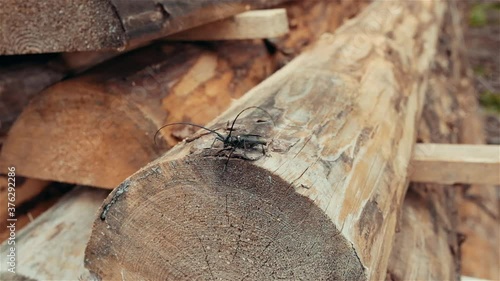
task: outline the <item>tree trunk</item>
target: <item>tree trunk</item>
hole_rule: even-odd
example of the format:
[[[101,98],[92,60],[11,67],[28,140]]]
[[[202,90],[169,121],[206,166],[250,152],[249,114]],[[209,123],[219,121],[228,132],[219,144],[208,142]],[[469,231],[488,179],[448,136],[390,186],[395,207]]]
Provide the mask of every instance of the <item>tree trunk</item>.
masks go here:
[[[253,133],[268,138],[267,156],[253,162],[262,152],[260,147],[219,152],[221,144],[210,149],[214,137],[207,135],[199,136],[176,147],[123,182],[108,198],[94,227],[86,252],[86,267],[105,280],[142,278],[152,280],[165,279],[182,280],[250,277],[261,280],[274,278],[323,280],[342,279],[353,280],[384,279],[399,210],[406,190],[407,170],[416,136],[416,126],[423,104],[430,67],[436,52],[436,44],[446,4],[442,2],[377,1],[332,36],[325,36],[320,42],[247,94],[211,124],[213,128],[221,128],[239,112],[249,106],[260,106],[273,117],[274,124],[259,110],[242,115],[233,134]]]

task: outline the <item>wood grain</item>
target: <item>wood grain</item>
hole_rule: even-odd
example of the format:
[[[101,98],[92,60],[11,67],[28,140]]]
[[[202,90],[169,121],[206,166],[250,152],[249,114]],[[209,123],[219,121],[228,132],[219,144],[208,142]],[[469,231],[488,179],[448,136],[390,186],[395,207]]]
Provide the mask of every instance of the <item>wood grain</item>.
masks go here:
[[[110,194],[102,208],[101,219],[96,220],[86,252],[86,267],[105,280],[121,278],[160,280],[167,278],[179,280],[252,277],[259,280],[271,278],[327,280],[336,279],[360,280],[385,278],[386,270],[397,219],[406,189],[407,171],[416,137],[416,126],[423,104],[427,78],[435,52],[441,23],[446,6],[444,2],[414,2],[376,1],[333,35],[326,35],[314,46],[234,103],[231,108],[211,123],[214,128],[223,126],[244,108],[253,105],[261,106],[274,117],[274,128],[259,111],[242,116],[239,131],[258,133],[269,138],[268,156],[256,161],[231,159],[224,171],[225,158],[214,155],[215,151],[208,148],[213,141],[213,136],[201,136],[193,141],[177,146],[127,179]],[[148,260],[147,264],[138,262],[139,252]],[[249,157],[240,151],[232,155],[241,158]]]
[[[494,277],[498,272],[498,250],[498,240],[490,238],[499,236],[498,221],[489,216],[470,200],[462,201],[462,196],[472,192],[464,193],[464,186],[459,184],[453,186],[427,183],[411,183],[403,205],[403,211],[400,218],[389,265],[386,280],[459,280],[460,275],[477,276],[490,276],[492,280],[499,279]],[[434,59],[434,65],[430,80],[418,133],[418,141],[426,145],[431,142],[436,143],[464,143],[463,136],[475,138],[481,135],[477,130],[482,130],[478,121],[476,95],[472,92],[465,56],[461,19],[464,15],[456,8],[460,1],[448,1],[448,8],[440,37],[438,52]],[[476,192],[489,194],[489,199],[475,201],[489,203],[496,201],[494,187],[477,186]],[[466,126],[472,120],[474,125]]]
[[[16,233],[16,252],[18,259],[16,273],[38,280],[77,280],[85,271],[82,260],[86,242],[90,235],[91,230],[90,226],[98,208],[107,193],[105,190],[98,190],[90,188],[80,187],[67,194],[54,206],[23,229]],[[0,246],[0,260],[5,266],[8,250],[11,246],[5,241]]]

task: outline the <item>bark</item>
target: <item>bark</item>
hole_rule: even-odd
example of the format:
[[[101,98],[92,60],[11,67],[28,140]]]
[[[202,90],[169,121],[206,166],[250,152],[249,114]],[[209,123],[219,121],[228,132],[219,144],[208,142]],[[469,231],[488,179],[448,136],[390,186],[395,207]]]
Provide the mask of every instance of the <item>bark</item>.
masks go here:
[[[209,135],[198,136],[176,147],[126,180],[107,198],[94,227],[86,252],[86,267],[105,280],[142,278],[152,280],[233,279],[245,277],[262,280],[274,278],[322,280],[344,279],[349,280],[384,279],[398,215],[406,191],[407,171],[416,137],[416,124],[422,109],[429,71],[436,52],[436,44],[446,4],[441,2],[378,1],[369,6],[360,15],[337,31],[336,36],[327,36],[278,72],[248,93],[211,124],[213,128],[223,127],[247,106],[260,106],[273,116],[274,127],[267,116],[258,111],[247,113],[238,120],[235,134],[256,133],[269,139],[267,156],[255,161],[248,159],[259,156],[261,148],[236,150],[225,167],[227,153],[219,153],[220,145],[209,149],[214,138]]]

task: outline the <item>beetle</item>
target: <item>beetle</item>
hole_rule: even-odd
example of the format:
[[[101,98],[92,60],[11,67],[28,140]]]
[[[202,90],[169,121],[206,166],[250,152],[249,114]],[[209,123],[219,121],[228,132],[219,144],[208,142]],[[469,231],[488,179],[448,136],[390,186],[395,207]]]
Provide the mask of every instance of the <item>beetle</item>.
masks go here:
[[[224,169],[225,171],[229,160],[237,148],[246,150],[254,148],[259,145],[262,147],[263,156],[265,153],[265,147],[269,141],[260,135],[256,134],[243,134],[233,135],[234,127],[237,120],[242,113],[250,109],[258,109],[262,111],[267,114],[270,118],[274,126],[274,122],[271,115],[267,111],[260,107],[256,106],[251,106],[244,109],[237,114],[231,125],[229,129],[229,133],[225,136],[215,130],[196,124],[188,122],[179,122],[171,123],[164,125],[157,130],[154,136],[155,144],[156,142],[157,136],[162,129],[169,126],[178,125],[187,125],[203,129],[215,135],[216,137],[212,146],[217,140],[223,143],[223,148],[216,154],[219,154],[224,151],[230,151],[225,164]],[[261,158],[251,159],[245,155],[246,160],[257,160]]]

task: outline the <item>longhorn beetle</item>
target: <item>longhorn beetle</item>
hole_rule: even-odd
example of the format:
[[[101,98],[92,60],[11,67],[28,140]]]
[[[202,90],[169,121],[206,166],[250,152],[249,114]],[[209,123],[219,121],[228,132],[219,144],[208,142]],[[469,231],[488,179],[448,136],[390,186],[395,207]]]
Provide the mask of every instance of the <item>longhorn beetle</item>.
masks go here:
[[[168,126],[179,125],[187,125],[203,129],[207,131],[216,135],[214,142],[214,144],[217,139],[223,143],[223,147],[217,154],[223,151],[230,151],[224,166],[224,171],[225,171],[229,160],[235,150],[238,148],[244,149],[244,150],[253,148],[258,145],[262,146],[263,155],[265,155],[265,151],[264,147],[267,143],[266,139],[260,135],[254,134],[244,134],[232,135],[234,128],[235,123],[241,114],[247,110],[252,109],[258,109],[262,111],[268,115],[271,119],[274,126],[274,122],[271,115],[267,111],[260,107],[256,106],[252,106],[244,109],[238,113],[233,121],[229,130],[229,133],[225,136],[215,130],[199,125],[188,122],[180,122],[170,123],[163,126],[158,129],[154,136],[155,145],[156,143],[157,136],[162,129]],[[260,157],[257,159],[250,159],[252,160],[256,160],[260,159]]]

